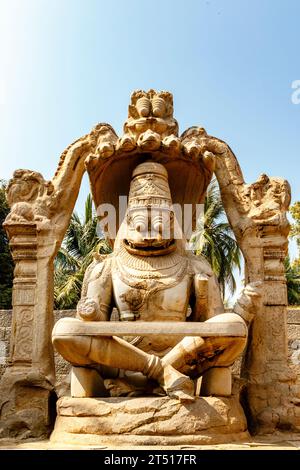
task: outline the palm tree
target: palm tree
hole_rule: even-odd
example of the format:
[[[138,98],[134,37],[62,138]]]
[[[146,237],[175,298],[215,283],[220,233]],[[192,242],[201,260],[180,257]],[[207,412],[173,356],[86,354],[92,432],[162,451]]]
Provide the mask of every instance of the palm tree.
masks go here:
[[[93,254],[96,252],[104,254],[110,253],[111,249],[103,238],[99,238],[96,231],[97,221],[97,217],[93,212],[91,195],[88,195],[85,205],[85,211],[83,223],[75,211],[72,215],[71,220],[62,244],[54,263],[55,270],[54,273],[54,300],[55,308],[62,309],[67,309],[74,308],[79,300],[81,291],[84,274],[86,269],[93,259]]]
[[[298,257],[291,263],[289,256],[285,260],[285,271],[287,283],[288,297],[288,303],[291,305],[296,305],[300,306],[300,201],[296,201],[290,208],[290,212],[293,218],[293,222],[291,226],[290,237],[295,239],[298,247]]]
[[[195,254],[204,256],[210,264],[219,282],[223,298],[225,294],[225,286],[227,286],[232,295],[236,289],[236,284],[233,272],[236,267],[240,271],[241,267],[240,262],[241,256],[241,252],[237,243],[230,225],[227,220],[224,208],[222,202],[218,185],[215,179],[209,184],[204,206],[204,220],[202,224],[203,229],[199,231],[196,237],[198,239],[193,239],[193,243],[197,242],[195,252]]]
[[[8,237],[3,227],[3,223],[10,210],[6,197],[6,182],[0,179],[0,309],[11,309],[12,305],[12,292],[13,278],[14,264],[10,250]]]
[[[296,261],[291,264],[289,256],[285,260],[285,272],[287,284],[288,304],[291,305],[300,305],[300,263]]]

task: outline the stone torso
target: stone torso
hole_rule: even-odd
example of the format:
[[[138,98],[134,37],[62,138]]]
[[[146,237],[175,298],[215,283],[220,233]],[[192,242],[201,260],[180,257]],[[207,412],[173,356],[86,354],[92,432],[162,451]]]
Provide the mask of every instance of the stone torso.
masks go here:
[[[192,281],[192,277],[189,271],[189,263],[187,258],[182,256],[176,252],[167,256],[147,257],[131,255],[122,247],[113,262],[112,271],[113,294],[121,320],[152,321],[185,321],[189,302]],[[172,338],[165,335],[152,338],[140,337],[128,338],[129,341],[145,351],[159,354],[163,354],[181,339],[179,338]]]

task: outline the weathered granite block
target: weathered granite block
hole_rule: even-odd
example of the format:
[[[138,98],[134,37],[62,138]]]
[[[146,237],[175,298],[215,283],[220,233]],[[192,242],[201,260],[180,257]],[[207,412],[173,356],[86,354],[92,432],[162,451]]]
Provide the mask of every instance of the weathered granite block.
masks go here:
[[[55,428],[50,439],[54,442],[84,444],[101,444],[110,443],[116,445],[159,445],[198,444],[212,444],[238,441],[249,438],[245,416],[243,411],[237,400],[233,398],[218,398],[214,397],[198,398],[194,401],[184,405],[177,400],[166,397],[116,398],[88,398],[80,399],[65,397],[59,400],[57,404],[57,411],[58,415]]]

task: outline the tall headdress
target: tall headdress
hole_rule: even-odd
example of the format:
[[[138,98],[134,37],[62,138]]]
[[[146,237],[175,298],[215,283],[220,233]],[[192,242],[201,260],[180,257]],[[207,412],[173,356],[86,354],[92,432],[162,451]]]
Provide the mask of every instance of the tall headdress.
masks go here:
[[[160,208],[170,208],[172,204],[171,194],[168,182],[168,173],[164,166],[155,162],[146,162],[137,166],[133,172],[130,187],[128,204],[130,208],[151,207],[156,206]]]
[[[151,179],[161,184],[168,179],[172,202],[180,205],[189,204],[195,205],[204,201],[206,190],[212,176],[214,168],[214,162],[213,155],[204,150],[200,140],[207,135],[204,129],[200,127],[191,127],[178,138],[178,123],[173,117],[173,98],[171,93],[164,91],[159,93],[151,89],[147,92],[139,90],[133,93],[129,107],[128,118],[125,123],[123,136],[119,137],[109,124],[98,124],[96,128],[97,132],[96,153],[88,155],[85,163],[89,176],[93,198],[96,206],[109,203],[115,207],[118,214],[119,202],[119,196],[128,196],[133,174],[133,186],[136,185],[138,191],[138,181],[143,180],[149,189],[151,186]],[[152,164],[152,176],[146,174],[144,168],[149,168]],[[142,189],[136,200],[140,203],[143,199]],[[165,176],[161,166],[168,170]],[[117,220],[117,228],[123,220]],[[140,166],[141,162],[149,166]]]

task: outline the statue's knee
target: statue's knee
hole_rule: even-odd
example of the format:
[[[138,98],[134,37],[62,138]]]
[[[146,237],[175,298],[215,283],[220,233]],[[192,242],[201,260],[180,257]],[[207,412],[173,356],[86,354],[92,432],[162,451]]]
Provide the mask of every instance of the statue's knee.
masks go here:
[[[52,342],[56,350],[67,360],[72,363],[77,364],[77,363],[81,364],[83,358],[87,358],[90,350],[91,341],[91,337],[75,337],[70,335],[60,336],[52,335]]]
[[[237,314],[233,312],[229,312],[227,313],[223,313],[216,315],[212,317],[205,321],[212,323],[216,322],[217,323],[240,323],[245,325],[246,328],[246,324],[242,317]]]
[[[218,355],[216,360],[215,365],[220,366],[231,366],[237,358],[241,356],[246,346],[247,342],[247,338],[241,337],[237,337],[235,338],[230,338],[230,340],[224,342],[224,349],[222,353]]]
[[[52,335],[52,343],[56,351],[60,353],[65,359],[68,359],[71,343],[70,338],[66,336],[64,337],[60,336]]]
[[[205,342],[202,337],[196,336],[198,337],[184,337],[179,344],[181,344],[182,348],[187,352],[189,352],[196,351],[202,347]]]
[[[236,338],[236,346],[235,346],[238,352],[237,353],[237,354],[241,354],[245,349],[247,342],[247,337],[244,338],[240,337],[241,338]]]
[[[64,347],[67,343],[68,342],[68,338],[67,337],[63,337],[54,335],[52,335],[52,343],[55,349],[59,352],[60,352],[60,350],[64,348]]]
[[[72,334],[72,326],[77,320],[69,318],[63,318],[58,321],[55,325],[52,332],[52,342],[56,350],[67,360],[72,363],[83,363],[82,358],[88,357],[91,345],[91,337],[87,336],[83,336],[77,335]]]
[[[246,324],[244,320],[240,316],[235,313],[231,312],[232,313],[224,313],[216,315],[210,318],[205,322],[210,323],[221,323],[228,324],[227,329],[228,327],[228,332],[236,330],[229,330],[230,327],[235,328],[233,324],[239,324],[238,331],[239,329],[239,337],[234,334],[236,341],[235,343],[237,348],[243,350],[246,344],[248,335],[248,329]]]

